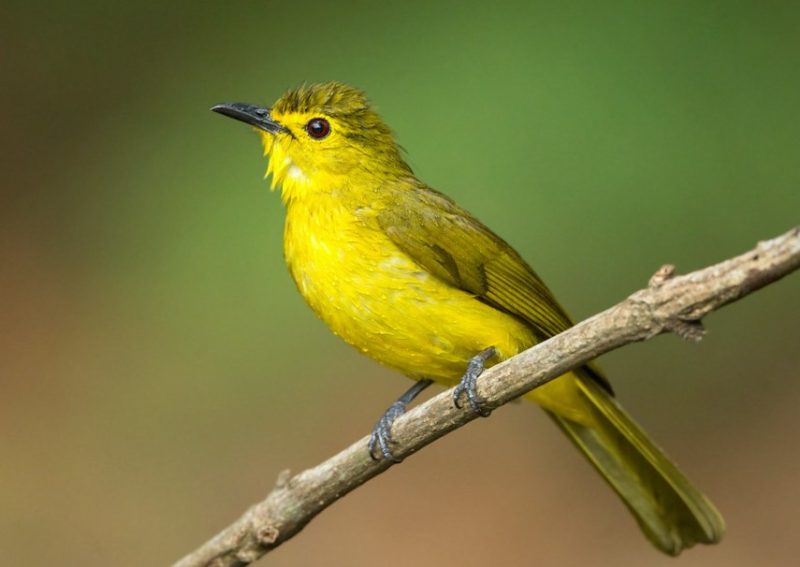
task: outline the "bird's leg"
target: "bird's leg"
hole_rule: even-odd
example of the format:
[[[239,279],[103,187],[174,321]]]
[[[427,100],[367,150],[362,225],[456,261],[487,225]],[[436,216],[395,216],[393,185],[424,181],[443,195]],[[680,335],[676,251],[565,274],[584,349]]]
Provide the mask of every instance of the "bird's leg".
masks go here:
[[[481,351],[470,359],[465,373],[457,387],[455,388],[453,397],[455,406],[461,409],[461,397],[465,395],[469,404],[473,410],[483,417],[488,417],[492,411],[485,408],[485,401],[479,397],[476,389],[477,379],[485,369],[485,363],[497,353],[496,349],[492,346]]]
[[[406,411],[407,405],[417,397],[417,395],[431,384],[433,380],[427,379],[421,379],[410,388],[396,401],[390,406],[378,421],[374,427],[371,434],[368,447],[371,456],[375,461],[380,460],[381,457],[387,460],[400,463],[400,459],[396,459],[391,452],[390,445],[392,441],[391,434],[391,428],[395,420]],[[379,454],[375,454],[377,449],[379,449]]]

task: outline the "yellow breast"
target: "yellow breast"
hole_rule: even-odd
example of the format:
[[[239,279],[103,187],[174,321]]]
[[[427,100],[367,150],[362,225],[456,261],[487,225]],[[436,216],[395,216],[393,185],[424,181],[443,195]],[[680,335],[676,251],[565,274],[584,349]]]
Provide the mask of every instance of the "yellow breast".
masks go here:
[[[369,356],[414,378],[426,377],[445,383],[455,383],[463,373],[468,359],[487,346],[496,346],[504,359],[535,343],[532,332],[518,320],[485,304],[469,294],[445,283],[428,273],[403,252],[382,232],[375,218],[377,212],[368,205],[353,206],[334,192],[309,195],[288,201],[284,240],[285,258],[297,287],[310,306],[332,331]]]

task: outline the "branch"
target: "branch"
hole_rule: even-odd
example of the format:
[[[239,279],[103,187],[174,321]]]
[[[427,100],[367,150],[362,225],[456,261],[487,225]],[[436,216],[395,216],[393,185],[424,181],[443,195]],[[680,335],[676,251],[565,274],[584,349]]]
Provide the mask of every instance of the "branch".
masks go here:
[[[487,370],[478,382],[479,392],[492,410],[559,376],[607,352],[633,342],[646,340],[665,332],[673,332],[692,341],[702,338],[704,330],[700,321],[706,314],[782,278],[800,267],[800,226],[781,236],[762,243],[747,253],[677,278],[673,266],[663,266],[651,279],[648,288],[639,291],[607,310],[530,349]],[[367,447],[368,437],[364,437],[346,449],[317,466],[293,476],[287,470],[280,474],[276,487],[264,500],[254,505],[239,519],[199,548],[176,563],[173,567],[223,567],[248,565],[294,536],[316,515],[340,498],[390,467],[392,462],[371,460]],[[394,455],[402,459],[479,416],[468,407],[457,409],[452,402],[451,389],[406,412],[393,426]]]

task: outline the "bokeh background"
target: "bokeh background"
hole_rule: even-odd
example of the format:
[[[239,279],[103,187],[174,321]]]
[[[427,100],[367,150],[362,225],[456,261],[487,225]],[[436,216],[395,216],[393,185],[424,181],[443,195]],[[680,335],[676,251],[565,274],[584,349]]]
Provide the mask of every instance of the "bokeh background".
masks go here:
[[[458,2],[405,2],[6,2],[0,11],[0,165],[0,548],[5,565],[167,565],[202,542],[268,492],[280,470],[309,468],[366,433],[384,408],[409,385],[405,379],[370,362],[332,336],[302,303],[282,263],[282,206],[261,177],[266,165],[256,136],[245,127],[207,111],[216,101],[270,102],[298,83],[337,79],[365,88],[395,130],[417,174],[479,215],[530,260],[577,319],[589,316],[635,291],[665,261],[685,272],[733,255],[800,222],[800,6],[790,2]],[[650,548],[623,507],[540,411],[518,403],[453,434],[343,499],[263,563],[273,565],[676,565]],[[682,566],[790,565],[799,555],[800,463],[796,430],[800,400],[800,275],[795,275],[707,318],[709,337],[697,346],[669,336],[612,353],[601,360],[625,405],[711,497],[726,516],[730,529],[722,545],[690,550],[678,560]]]

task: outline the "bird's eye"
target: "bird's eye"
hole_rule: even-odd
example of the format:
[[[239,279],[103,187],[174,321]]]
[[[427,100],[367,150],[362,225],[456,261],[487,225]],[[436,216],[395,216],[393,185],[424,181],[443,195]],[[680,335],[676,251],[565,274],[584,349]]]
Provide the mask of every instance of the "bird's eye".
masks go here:
[[[329,122],[323,118],[314,118],[307,123],[305,128],[310,137],[317,139],[324,139],[330,132],[331,128]]]

